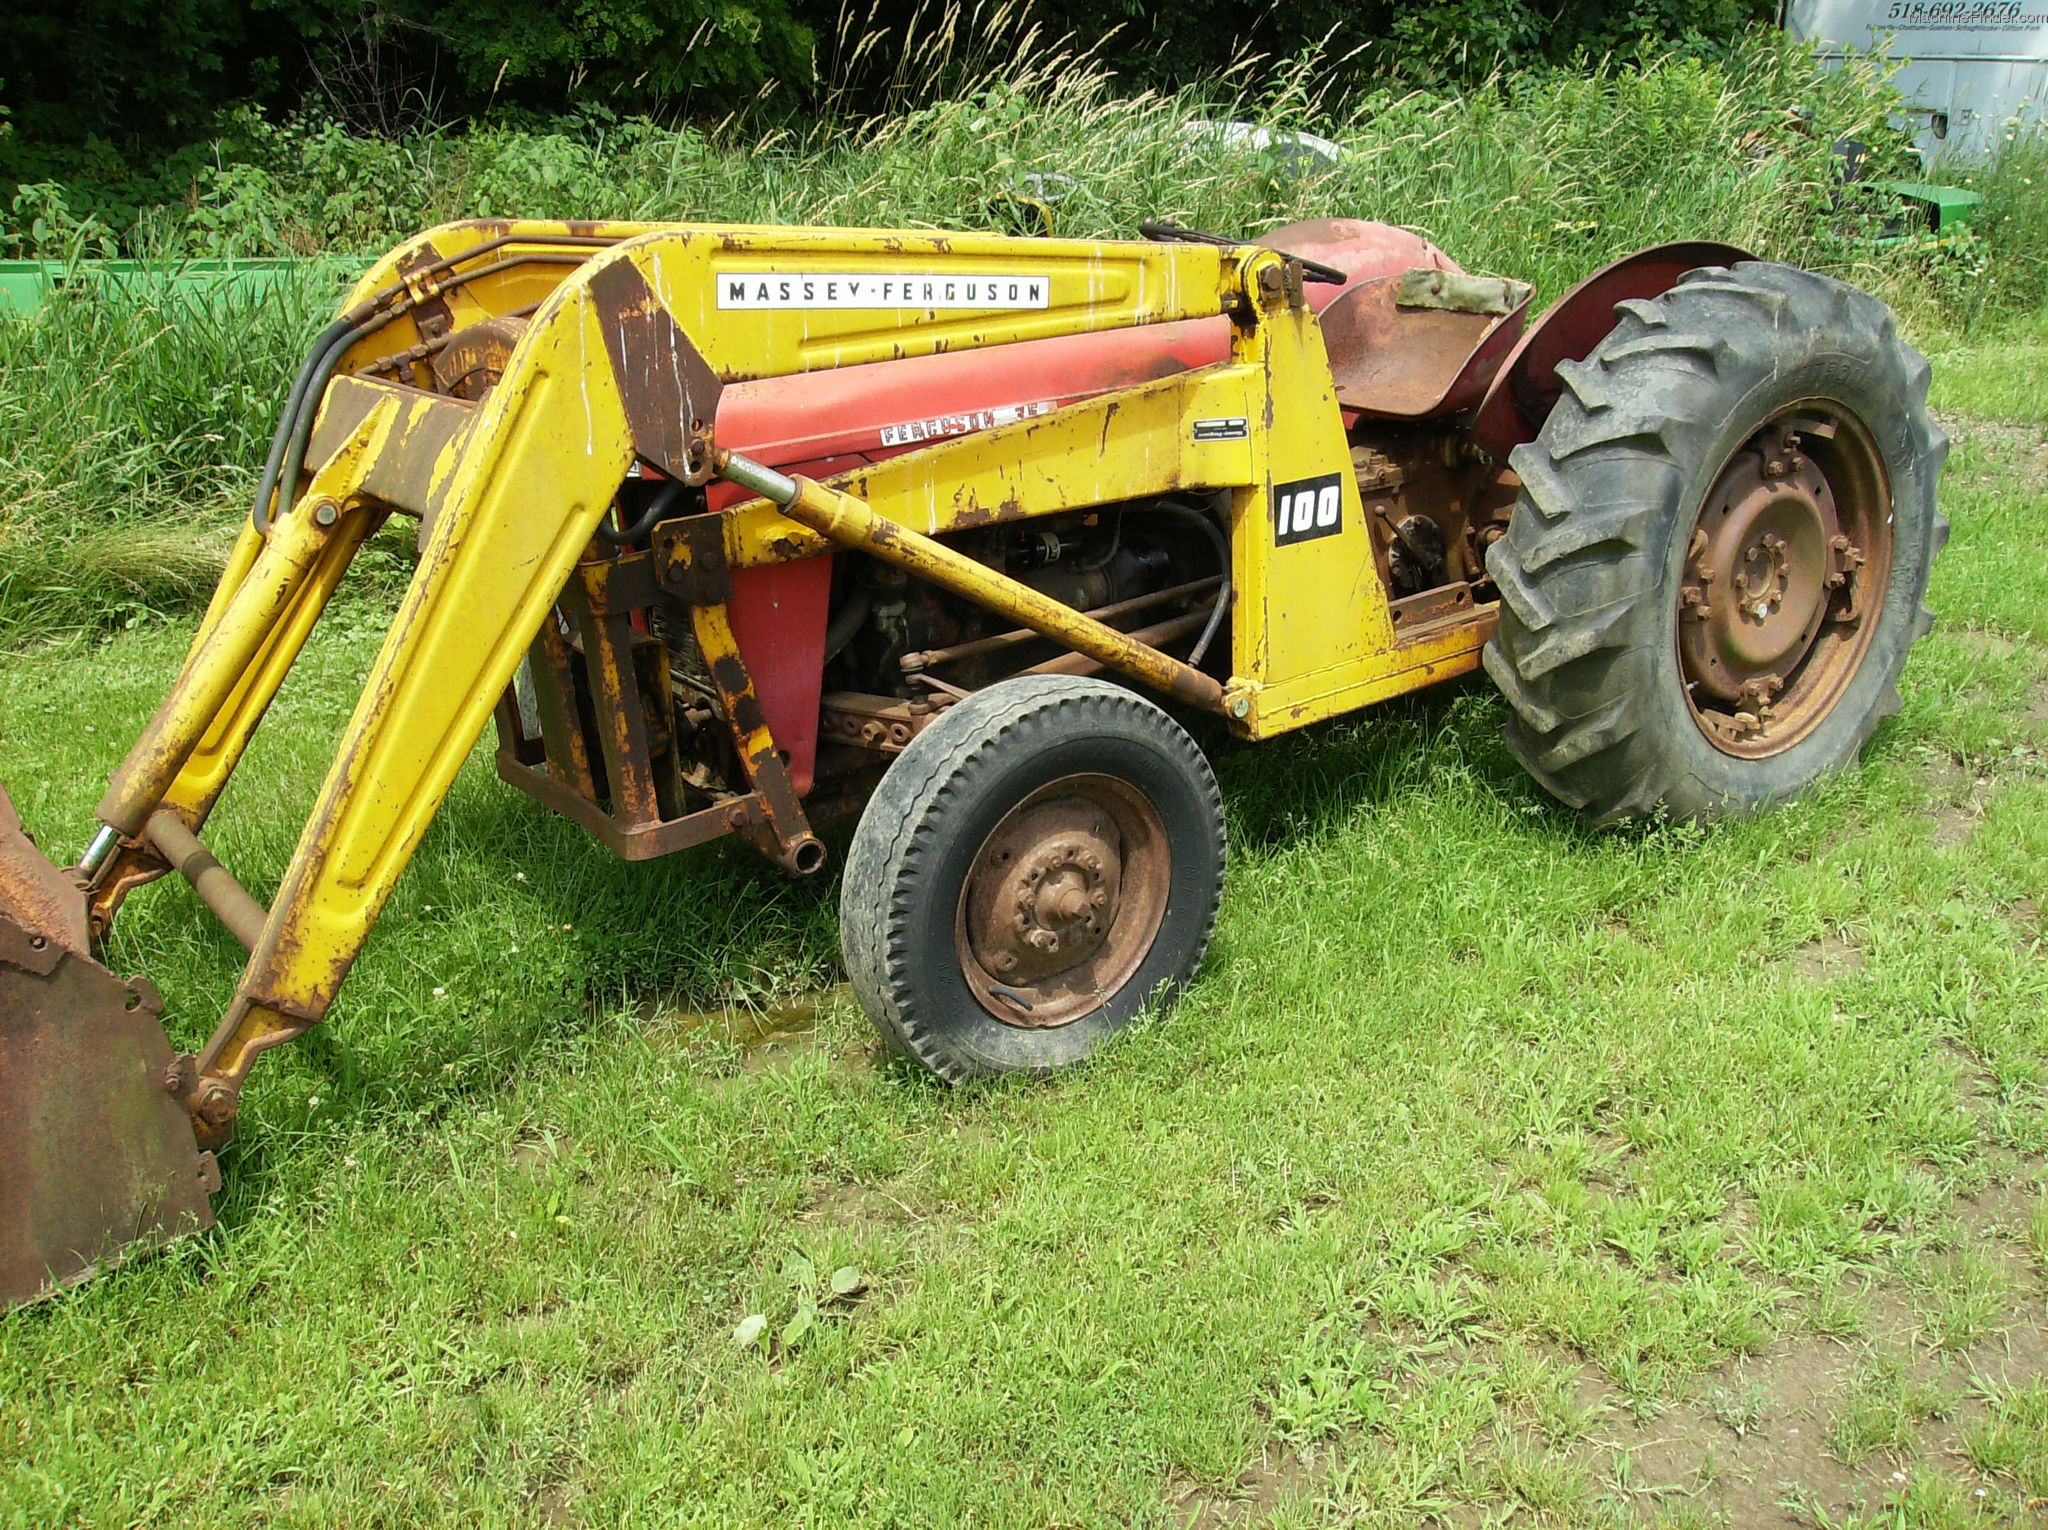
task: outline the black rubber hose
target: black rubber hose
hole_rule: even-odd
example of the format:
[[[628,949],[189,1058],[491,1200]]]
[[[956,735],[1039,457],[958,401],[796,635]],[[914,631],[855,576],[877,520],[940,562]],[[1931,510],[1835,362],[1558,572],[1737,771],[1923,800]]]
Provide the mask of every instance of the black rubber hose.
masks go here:
[[[872,591],[857,587],[847,598],[828,625],[825,641],[824,661],[828,663],[839,656],[853,640],[866,620],[872,608]]]
[[[326,386],[344,354],[372,326],[357,323],[337,337],[321,355],[309,378],[306,393],[301,399],[277,482],[276,504],[281,511],[288,511],[295,498],[306,451]],[[259,529],[267,531],[269,516]]]
[[[1205,655],[1232,603],[1233,591],[1230,550],[1226,538],[1211,517],[1189,506],[1169,503],[1145,506],[1133,513],[1172,516],[1198,525],[1211,542],[1219,558],[1221,582],[1210,617],[1194,647],[1190,651],[1187,662],[1196,667]]]
[[[322,332],[309,349],[289,392],[273,436],[255,498],[252,519],[258,531],[267,536],[271,522],[271,503],[277,488],[281,469],[289,441],[295,429],[314,375],[326,352],[342,337],[353,334],[357,324],[344,317],[335,321]]]
[[[669,479],[653,496],[647,508],[632,525],[623,529],[616,529],[601,520],[597,527],[597,535],[609,545],[620,547],[630,546],[642,541],[665,515],[685,485],[680,479]]]
[[[1109,565],[1114,559],[1121,546],[1123,512],[1120,508],[1115,514],[1111,539],[1107,551],[1098,558],[1089,561],[1077,563],[1073,570],[1078,573],[1095,572]]]

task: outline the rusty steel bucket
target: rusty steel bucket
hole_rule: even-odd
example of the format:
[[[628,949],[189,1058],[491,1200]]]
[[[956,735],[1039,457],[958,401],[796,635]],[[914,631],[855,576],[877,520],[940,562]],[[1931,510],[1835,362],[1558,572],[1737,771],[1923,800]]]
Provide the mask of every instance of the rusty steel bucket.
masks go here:
[[[4,790],[0,790],[0,1309],[28,1302],[214,1222],[208,1197],[219,1184],[212,1154],[200,1151],[180,1099],[182,1070],[158,1019],[160,1001],[147,979],[123,980],[90,956],[84,887],[74,874],[56,868],[31,842]]]

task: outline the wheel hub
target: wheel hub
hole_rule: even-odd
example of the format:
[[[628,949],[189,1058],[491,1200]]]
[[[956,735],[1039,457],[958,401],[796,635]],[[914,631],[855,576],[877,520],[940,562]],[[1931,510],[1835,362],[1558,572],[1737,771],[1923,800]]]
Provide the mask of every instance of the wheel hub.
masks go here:
[[[1003,826],[990,869],[997,881],[990,917],[970,937],[977,962],[1011,982],[1033,983],[1086,959],[1098,949],[1114,921],[1122,873],[1120,844],[1106,813],[1080,798],[1043,803]]]
[[[1095,1008],[1131,978],[1149,949],[1164,911],[1168,882],[1164,832],[1150,803],[1126,785],[1106,776],[1069,777],[1034,794],[1007,815],[982,843],[964,884],[955,944],[968,985],[991,1014],[1011,1024],[1036,1028],[1061,1024]]]
[[[1769,676],[1781,681],[1812,643],[1826,614],[1831,540],[1840,533],[1832,491],[1815,462],[1776,442],[1777,452],[1745,451],[1725,473],[1692,538],[1686,569],[1688,620],[1680,626],[1680,640],[1690,677],[1710,696],[1733,702]]]
[[[1864,646],[1864,568],[1878,554],[1877,580],[1889,563],[1888,497],[1877,455],[1860,426],[1845,418],[1786,413],[1762,427],[1728,463],[1702,505],[1688,546],[1680,583],[1677,643],[1687,698],[1703,731],[1725,751],[1748,754],[1774,753],[1811,729],[1840,695]]]

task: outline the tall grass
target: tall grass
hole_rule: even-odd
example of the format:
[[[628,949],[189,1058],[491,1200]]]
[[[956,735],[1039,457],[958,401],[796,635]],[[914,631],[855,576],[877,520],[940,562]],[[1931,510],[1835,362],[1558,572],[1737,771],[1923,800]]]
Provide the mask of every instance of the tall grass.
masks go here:
[[[1671,233],[1742,238],[1810,258],[1830,182],[1829,144],[1842,135],[1869,139],[1902,164],[1881,80],[1865,71],[1818,72],[1804,51],[1759,39],[1718,65],[1680,56],[1572,73],[1497,77],[1466,93],[1369,91],[1338,102],[1317,59],[1244,71],[1196,90],[1129,94],[1084,55],[1032,47],[997,68],[961,74],[951,95],[888,113],[752,133],[737,118],[712,129],[582,117],[547,132],[491,126],[387,140],[353,137],[333,124],[244,122],[240,156],[202,176],[189,206],[159,211],[129,233],[130,242],[173,253],[376,252],[423,225],[463,216],[591,217],[901,226],[984,226],[1026,175],[1062,177],[1062,233],[1129,237],[1143,217],[1172,216],[1245,233],[1332,210],[1417,225],[1474,264],[1511,266],[1539,281],[1567,281],[1600,254]],[[1309,175],[1271,154],[1226,151],[1192,125],[1225,117],[1314,132],[1344,145],[1344,163]],[[946,38],[918,58],[932,75],[976,42]]]
[[[709,129],[586,116],[545,131],[488,126],[387,140],[353,137],[331,124],[244,122],[188,200],[116,232],[64,214],[60,188],[23,194],[50,245],[69,252],[114,241],[167,262],[195,254],[374,253],[421,227],[456,217],[492,215],[981,228],[1015,226],[1011,193],[1034,175],[1059,188],[1062,234],[1129,238],[1148,216],[1249,236],[1298,218],[1339,214],[1416,227],[1469,268],[1524,277],[1549,296],[1613,255],[1665,238],[1720,238],[1777,258],[1841,271],[1898,299],[1984,304],[1989,266],[2038,271],[2044,196],[1962,255],[1880,251],[1843,235],[1828,145],[1845,135],[1876,143],[1878,170],[1905,166],[1882,80],[1854,69],[1822,74],[1802,50],[1759,39],[1722,64],[1681,57],[1567,73],[1497,77],[1462,95],[1375,90],[1338,100],[1317,60],[1239,70],[1199,90],[1127,94],[1091,59],[1016,36],[1001,67],[988,64],[1007,18],[976,30],[953,21],[912,52],[873,105],[903,108],[856,118],[848,95],[836,120],[805,129],[750,130],[739,117]],[[331,297],[312,280],[265,299],[184,301],[165,280],[84,289],[30,320],[0,321],[0,644],[40,641],[189,605],[209,581],[300,347]],[[1226,116],[1324,135],[1345,148],[1339,164],[1308,168],[1282,154],[1226,150],[1199,125]]]
[[[333,286],[309,275],[259,298],[220,290],[196,296],[174,289],[169,266],[115,283],[90,282],[64,289],[35,317],[0,320],[0,638],[18,645],[125,623],[202,600],[217,575],[265,448],[278,404],[316,313],[333,302]]]

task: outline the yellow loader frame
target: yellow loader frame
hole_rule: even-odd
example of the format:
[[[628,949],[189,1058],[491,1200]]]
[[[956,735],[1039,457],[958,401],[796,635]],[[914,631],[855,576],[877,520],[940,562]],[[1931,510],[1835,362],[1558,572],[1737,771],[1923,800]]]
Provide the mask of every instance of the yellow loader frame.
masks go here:
[[[84,858],[94,927],[102,931],[126,891],[174,866],[251,951],[230,1009],[176,1084],[203,1148],[224,1140],[255,1057],[320,1022],[433,815],[579,567],[597,589],[591,539],[637,459],[690,484],[726,476],[761,496],[717,514],[718,535],[668,543],[667,558],[749,569],[848,547],[909,569],[1111,669],[1222,717],[1243,738],[1263,738],[1473,669],[1494,621],[1487,605],[1395,634],[1321,333],[1295,261],[1266,248],[1110,243],[843,229],[526,222],[450,224],[399,247],[362,278],[343,316],[299,491],[243,531],[174,687],[98,807],[104,829]],[[714,427],[721,385],[905,357],[1221,314],[1233,326],[1228,360],[899,456],[823,484],[783,477],[719,446]],[[356,550],[393,512],[421,517],[421,561],[373,666],[275,902],[265,910],[209,857],[196,835]],[[947,547],[939,536],[1179,490],[1227,490],[1234,603],[1229,679],[1217,679]],[[404,368],[442,332],[506,314],[530,319],[496,386],[475,403],[409,386]],[[730,714],[755,791],[731,815],[770,834],[795,870],[821,858],[758,710],[737,705]],[[787,283],[883,283],[910,272],[934,307],[773,307]],[[1327,478],[1340,498],[1337,530],[1291,546],[1276,531],[1275,486]],[[695,633],[728,699],[748,697],[724,605],[713,597],[693,606]],[[990,294],[1039,306],[964,306]]]

